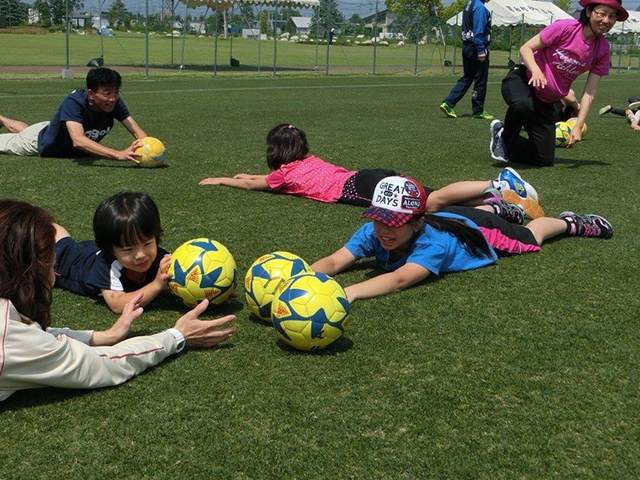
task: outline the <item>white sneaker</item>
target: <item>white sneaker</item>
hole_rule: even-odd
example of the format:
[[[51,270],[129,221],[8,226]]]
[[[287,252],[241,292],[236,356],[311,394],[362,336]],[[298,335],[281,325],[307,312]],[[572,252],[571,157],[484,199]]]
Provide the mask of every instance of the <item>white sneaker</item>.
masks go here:
[[[603,115],[610,112],[612,110],[612,106],[611,105],[607,105],[599,109],[599,115]]]

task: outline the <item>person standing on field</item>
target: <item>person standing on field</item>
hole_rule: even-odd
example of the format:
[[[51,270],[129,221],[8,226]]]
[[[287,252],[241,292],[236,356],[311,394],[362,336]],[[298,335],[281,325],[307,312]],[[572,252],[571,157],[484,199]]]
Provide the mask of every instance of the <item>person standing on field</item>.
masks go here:
[[[469,0],[464,9],[462,19],[463,61],[463,75],[454,86],[439,108],[443,113],[452,118],[457,118],[454,108],[467,92],[474,81],[474,89],[471,98],[473,118],[491,120],[495,118],[484,110],[484,104],[486,95],[489,66],[489,50],[491,27],[491,13],[485,5],[489,0]]]

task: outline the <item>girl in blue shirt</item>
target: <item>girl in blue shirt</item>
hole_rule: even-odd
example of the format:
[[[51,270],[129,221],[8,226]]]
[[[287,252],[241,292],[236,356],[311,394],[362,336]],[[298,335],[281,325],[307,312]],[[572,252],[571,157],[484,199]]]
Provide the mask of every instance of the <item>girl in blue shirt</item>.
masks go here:
[[[332,276],[350,266],[361,258],[374,257],[385,273],[345,288],[349,301],[378,296],[402,290],[423,280],[431,274],[437,275],[474,269],[494,264],[498,259],[497,251],[512,253],[526,253],[538,251],[545,240],[561,234],[590,237],[611,238],[614,230],[609,222],[597,215],[580,216],[572,212],[564,212],[559,218],[541,217],[530,222],[526,227],[510,223],[495,214],[489,204],[475,208],[461,207],[449,207],[430,215],[425,215],[427,193],[417,181],[407,177],[386,177],[377,184],[371,206],[361,215],[374,221],[361,227],[341,249],[313,264],[312,269]]]

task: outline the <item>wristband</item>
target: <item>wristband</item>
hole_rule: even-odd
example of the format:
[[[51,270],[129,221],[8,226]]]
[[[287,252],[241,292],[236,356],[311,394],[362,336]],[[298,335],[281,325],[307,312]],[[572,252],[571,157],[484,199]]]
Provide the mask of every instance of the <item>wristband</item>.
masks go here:
[[[186,345],[186,341],[184,335],[178,330],[174,328],[170,328],[166,330],[166,331],[172,334],[176,340],[177,346],[177,353],[182,351]]]

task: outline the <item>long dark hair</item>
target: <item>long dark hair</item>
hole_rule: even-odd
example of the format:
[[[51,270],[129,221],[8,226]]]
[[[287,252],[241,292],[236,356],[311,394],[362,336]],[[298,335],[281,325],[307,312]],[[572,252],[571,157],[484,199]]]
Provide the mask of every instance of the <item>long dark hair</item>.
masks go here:
[[[113,254],[114,247],[123,247],[154,238],[159,245],[161,239],[162,231],[159,212],[157,206],[151,197],[143,192],[121,192],[108,198],[101,203],[96,210],[93,220],[94,238],[97,246],[106,253]]]
[[[424,215],[424,223],[437,230],[449,233],[457,238],[469,252],[476,256],[491,256],[492,250],[484,236],[480,231],[469,226],[460,220],[431,215]]]
[[[588,5],[582,9],[579,16],[578,20],[583,26],[589,24],[589,20],[588,13],[591,13],[594,7],[593,5]]]
[[[309,150],[306,135],[303,131],[290,124],[280,124],[273,128],[267,135],[267,161],[268,167],[272,170],[277,170],[281,166],[297,160],[302,160],[308,156]]]
[[[55,255],[55,230],[52,216],[41,208],[22,201],[7,199],[0,199],[0,297],[11,301],[21,315],[40,324],[45,330],[51,323],[52,284],[51,276]]]

